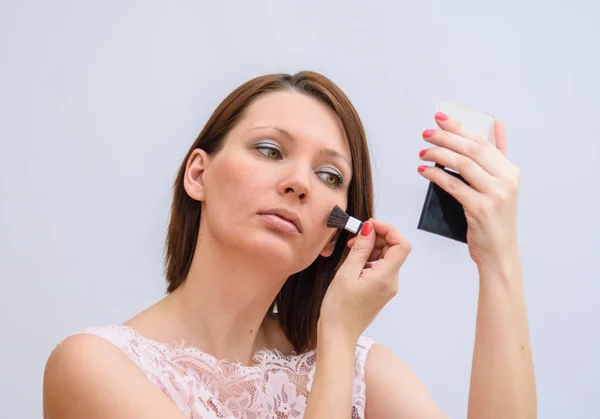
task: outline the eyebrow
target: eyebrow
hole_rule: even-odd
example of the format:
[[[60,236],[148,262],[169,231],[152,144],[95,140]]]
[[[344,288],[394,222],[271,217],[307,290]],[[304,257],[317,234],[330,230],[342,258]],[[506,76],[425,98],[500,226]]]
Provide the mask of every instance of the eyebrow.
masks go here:
[[[281,128],[274,126],[259,126],[251,128],[251,130],[268,129],[273,129],[279,132],[285,136],[293,142],[297,143],[297,140],[287,131]],[[337,151],[332,149],[321,149],[321,154],[339,158],[343,160],[352,168],[352,164],[344,155]]]

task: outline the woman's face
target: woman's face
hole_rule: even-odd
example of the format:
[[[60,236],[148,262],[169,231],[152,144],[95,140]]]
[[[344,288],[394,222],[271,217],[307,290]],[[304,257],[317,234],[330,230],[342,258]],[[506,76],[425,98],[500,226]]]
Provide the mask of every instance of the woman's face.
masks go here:
[[[210,157],[203,150],[196,150],[189,164],[187,178],[195,183],[185,190],[194,198],[202,201],[201,229],[208,229],[208,233],[222,245],[258,256],[257,263],[264,263],[265,259],[272,261],[274,268],[289,270],[292,274],[309,266],[319,254],[329,256],[334,249],[332,239],[336,231],[326,226],[328,217],[334,205],[347,208],[348,187],[352,176],[352,167],[349,147],[340,119],[330,108],[309,96],[295,92],[284,91],[262,95],[250,105],[243,117],[225,138],[224,148]]]

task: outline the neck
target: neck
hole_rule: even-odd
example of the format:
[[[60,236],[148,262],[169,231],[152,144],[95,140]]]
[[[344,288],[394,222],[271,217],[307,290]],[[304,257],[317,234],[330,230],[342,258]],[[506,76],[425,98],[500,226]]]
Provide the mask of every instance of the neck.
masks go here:
[[[259,254],[248,255],[240,257],[243,253],[236,249],[229,249],[208,237],[201,237],[198,241],[191,267],[185,282],[165,299],[168,311],[182,327],[182,332],[188,342],[220,359],[251,365],[254,352],[269,344],[264,321],[270,306],[288,277],[284,272],[275,272],[271,262],[260,263]]]

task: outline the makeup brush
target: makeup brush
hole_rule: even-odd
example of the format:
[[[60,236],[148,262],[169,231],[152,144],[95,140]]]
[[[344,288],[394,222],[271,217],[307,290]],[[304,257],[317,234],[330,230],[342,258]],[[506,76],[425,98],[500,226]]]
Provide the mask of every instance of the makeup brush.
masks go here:
[[[364,223],[356,218],[350,216],[345,212],[338,206],[336,205],[332,210],[327,222],[327,227],[342,228],[355,234],[359,232],[362,227]]]

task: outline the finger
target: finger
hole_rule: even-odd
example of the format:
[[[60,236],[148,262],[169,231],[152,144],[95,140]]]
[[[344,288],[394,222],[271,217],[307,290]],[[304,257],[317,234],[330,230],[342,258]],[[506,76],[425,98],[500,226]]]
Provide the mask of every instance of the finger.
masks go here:
[[[422,150],[419,155],[420,160],[434,162],[454,170],[458,172],[473,188],[481,192],[487,191],[493,184],[494,178],[480,166],[475,162],[469,158],[443,147],[435,147],[430,149]]]
[[[442,112],[437,112],[435,115],[435,120],[438,126],[442,129],[446,131],[460,136],[468,140],[475,141],[482,141],[489,142],[489,140],[483,138],[463,125],[459,120],[452,118]]]
[[[377,264],[383,264],[381,268],[385,269],[387,266],[391,271],[399,269],[412,249],[412,245],[410,243],[393,225],[374,219],[371,220],[377,233],[382,235],[384,237],[386,244],[382,249],[381,259],[377,261]]]
[[[482,139],[472,140],[451,132],[443,130],[425,130],[422,135],[424,140],[432,144],[451,150],[472,160],[482,167],[485,171],[494,176],[502,172],[503,168],[501,153],[489,143]]]
[[[344,275],[348,275],[352,278],[358,278],[369,258],[373,250],[375,242],[375,234],[372,222],[367,221],[363,225],[346,259],[340,268],[340,271],[343,271]]]
[[[374,229],[378,236],[381,236],[386,244],[391,246],[392,245],[399,244],[407,241],[404,237],[392,224],[386,223],[372,217],[369,221],[373,224]]]
[[[361,274],[361,278],[365,280],[365,282],[370,289],[378,294],[375,298],[384,298],[388,301],[392,299],[397,294],[399,287],[399,269],[391,270],[390,265],[384,266],[384,262],[382,261],[372,265],[372,267],[364,270]]]
[[[405,239],[395,228],[393,225],[380,221],[374,218],[370,218],[369,221],[373,224],[375,231],[376,235],[376,239],[374,249],[383,249],[401,241],[404,241]],[[357,235],[348,241],[348,245],[352,246],[357,237]]]
[[[384,258],[378,260],[372,264],[371,268],[368,272],[364,272],[362,276],[368,278],[390,278],[395,277],[397,278],[399,270],[405,262],[412,249],[412,245],[407,242],[391,246],[390,246]]]
[[[384,253],[385,250],[386,252],[388,247],[387,245],[384,247],[377,247],[375,246],[372,251],[367,260],[370,262],[374,262],[377,261],[383,257]],[[353,247],[352,246],[349,242],[349,247]]]
[[[471,204],[478,201],[480,193],[466,184],[461,180],[454,176],[437,167],[425,166],[419,166],[418,172],[425,178],[431,181],[447,192],[455,198],[467,209],[471,208]]]
[[[391,224],[383,222],[374,218],[370,218],[369,221],[373,224],[376,234],[376,238],[374,247],[368,259],[370,261],[376,261],[384,258],[389,248],[393,245],[401,243],[408,243],[408,240]],[[348,241],[348,246],[351,248],[358,236],[356,236]]]
[[[385,274],[390,274],[397,273],[406,260],[408,256],[412,250],[412,246],[408,243],[404,243],[391,246],[388,250],[384,258],[379,260],[376,264],[374,264],[372,269],[381,272]]]
[[[375,248],[374,249],[370,255],[368,261],[371,262],[375,262],[379,260],[384,257],[384,249],[387,251],[387,248]]]
[[[381,259],[389,247],[385,240],[382,236],[376,235],[375,244],[371,253],[368,258],[368,262],[373,262]],[[356,236],[348,241],[348,247],[352,248],[355,241],[358,236]]]
[[[423,133],[424,140],[438,146],[450,149],[473,160],[485,170],[492,175],[498,177],[507,169],[508,162],[501,152],[487,140],[468,131],[462,128],[458,121],[449,118],[446,120],[438,120],[438,124],[442,130],[425,130]]]
[[[495,120],[494,122],[494,126],[496,142],[496,146],[501,153],[506,157],[507,155],[507,147],[506,142],[505,127],[503,121]]]
[[[380,249],[386,246],[385,238],[382,236],[377,234],[374,247],[375,249],[379,248]],[[350,239],[349,239],[347,243],[348,247],[351,247],[358,236],[354,236]]]

